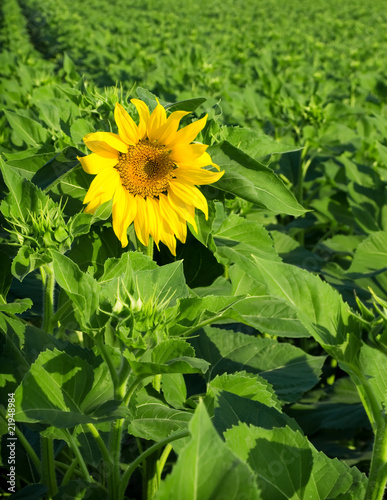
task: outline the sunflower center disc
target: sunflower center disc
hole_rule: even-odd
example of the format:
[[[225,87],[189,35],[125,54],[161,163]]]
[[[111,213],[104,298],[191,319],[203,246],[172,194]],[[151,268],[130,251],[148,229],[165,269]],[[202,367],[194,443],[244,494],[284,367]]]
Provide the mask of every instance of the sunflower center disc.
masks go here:
[[[128,153],[119,153],[118,158],[118,163],[115,167],[118,171],[120,175],[122,184],[131,194],[136,195],[155,197],[167,190],[169,183],[173,176],[172,172],[175,167],[174,163],[171,159],[168,151],[165,146],[160,145],[155,142],[145,140],[140,142],[135,146],[128,146]]]

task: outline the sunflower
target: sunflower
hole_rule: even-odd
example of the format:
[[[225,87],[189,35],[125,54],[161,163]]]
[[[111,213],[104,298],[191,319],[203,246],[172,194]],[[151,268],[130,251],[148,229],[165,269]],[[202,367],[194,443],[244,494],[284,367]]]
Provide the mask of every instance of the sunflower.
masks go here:
[[[88,133],[82,140],[93,153],[78,158],[85,172],[95,175],[83,203],[87,205],[84,212],[93,214],[100,205],[113,198],[112,215],[114,232],[124,247],[128,245],[127,230],[133,221],[138,240],[147,247],[151,235],[158,247],[160,241],[167,245],[172,254],[176,256],[176,238],[185,243],[188,221],[197,233],[195,218],[195,208],[200,209],[208,219],[208,207],[206,199],[196,185],[212,184],[221,178],[224,172],[207,171],[204,167],[213,165],[219,170],[218,166],[212,163],[210,155],[206,151],[207,145],[193,142],[206,123],[206,116],[178,130],[181,119],[189,113],[182,111],[174,111],[167,118],[165,108],[158,103],[151,114],[143,100],[131,99],[139,114],[138,125],[120,104],[116,104],[114,116],[118,129],[118,134],[107,132]]]

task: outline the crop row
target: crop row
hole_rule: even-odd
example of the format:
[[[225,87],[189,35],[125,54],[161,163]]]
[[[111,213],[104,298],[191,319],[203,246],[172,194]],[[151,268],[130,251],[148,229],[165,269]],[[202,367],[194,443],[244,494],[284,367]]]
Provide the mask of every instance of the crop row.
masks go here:
[[[330,102],[346,102],[352,105],[361,104],[372,111],[386,101],[385,75],[387,39],[386,32],[387,14],[380,0],[367,7],[360,1],[336,3],[330,0],[319,0],[305,10],[303,2],[238,2],[213,0],[209,1],[186,2],[183,10],[177,1],[122,2],[112,4],[106,0],[92,0],[85,3],[76,3],[66,0],[58,3],[53,0],[21,0],[34,44],[46,57],[58,62],[65,51],[75,63],[80,74],[84,74],[100,85],[112,85],[120,81],[128,90],[134,85],[143,86],[170,100],[202,94],[221,101],[226,123],[258,126],[281,136],[298,124],[300,113],[308,122],[319,119],[317,108]]]

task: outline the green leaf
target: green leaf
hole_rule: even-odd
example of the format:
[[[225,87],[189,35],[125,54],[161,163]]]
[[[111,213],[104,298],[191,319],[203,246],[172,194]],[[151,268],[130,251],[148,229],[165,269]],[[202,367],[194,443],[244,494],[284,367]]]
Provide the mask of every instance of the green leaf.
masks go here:
[[[180,409],[172,408],[165,403],[157,392],[147,386],[136,393],[135,401],[130,406],[134,414],[134,418],[130,422],[128,428],[128,432],[137,437],[158,442],[174,433],[187,429],[188,424],[192,417],[191,411],[184,411]],[[172,443],[176,451],[181,449],[182,441]]]
[[[141,376],[169,373],[205,373],[208,368],[208,363],[201,359],[195,358],[193,349],[186,341],[179,339],[170,339],[161,342],[155,347],[146,351],[139,361],[128,359],[129,363],[134,373]]]
[[[54,202],[42,191],[34,183],[23,177],[9,165],[0,158],[0,166],[5,184],[7,185],[9,192],[5,199],[1,203],[0,208],[3,214],[7,217],[14,218],[20,221],[24,221],[28,219],[30,213],[38,213],[47,205],[51,207],[55,206]]]
[[[322,453],[315,450],[301,433],[288,427],[265,429],[239,423],[239,426],[228,430],[225,434],[226,442],[232,451],[248,463],[258,476],[258,482],[262,489],[263,499],[294,500],[335,498],[339,495],[347,492],[352,486],[353,478],[348,466],[336,459],[330,460]]]
[[[174,309],[174,322],[168,327],[169,336],[190,335],[199,329],[224,317],[228,318],[227,312],[232,306],[244,298],[243,297],[223,296],[208,296],[204,297],[197,297],[180,299]]]
[[[259,483],[263,490],[262,499],[294,500],[304,498],[303,491],[309,480],[311,472],[310,467],[312,459],[312,453],[304,437],[298,432],[293,431],[287,427],[267,429],[250,426],[242,423],[224,433],[228,447],[242,460],[246,461],[258,476]]]
[[[88,331],[101,328],[106,322],[107,318],[103,317],[99,310],[99,303],[100,289],[97,282],[90,274],[82,272],[79,268],[72,260],[56,251],[52,250],[53,264],[56,281],[69,296],[74,306],[76,317],[80,324]]]
[[[258,224],[254,221],[250,221],[235,214],[231,214],[212,235],[215,247],[215,254],[222,261],[229,262],[230,258],[230,254],[237,253],[248,257],[255,255],[271,260],[281,260],[274,249],[273,241],[269,234],[262,225]],[[225,247],[226,252],[222,251]]]
[[[275,213],[282,213],[290,215],[299,216],[305,213],[305,209],[299,204],[294,196],[286,187],[277,175],[270,169],[260,164],[244,153],[225,141],[218,145],[209,147],[208,152],[211,156],[213,161],[226,171],[220,180],[216,182],[216,187],[222,190],[233,194],[254,203],[263,208],[270,210]]]
[[[74,429],[73,436],[76,440],[83,458],[87,464],[97,467],[103,458],[99,447],[94,437],[89,429],[85,424],[81,424]],[[111,423],[109,422],[94,424],[107,447],[108,446]],[[65,435],[60,439],[63,439],[70,444],[67,437]],[[59,432],[55,429],[49,428],[55,433]]]
[[[12,129],[14,130],[18,137],[28,145],[35,146],[42,144],[47,140],[48,136],[47,132],[40,123],[30,118],[8,110],[4,110],[5,115],[9,122]]]
[[[12,262],[12,273],[15,277],[21,281],[30,273],[34,270],[45,264],[49,263],[51,259],[50,255],[46,254],[46,255],[36,251],[32,248],[28,246],[22,246],[19,250],[17,254]]]
[[[306,337],[310,337],[310,334],[299,319],[297,310],[284,300],[279,298],[268,295],[247,297],[233,306],[232,310],[227,315],[228,317],[252,327],[264,333],[277,336],[295,338]],[[241,289],[237,288],[236,293],[242,293]]]
[[[125,416],[128,412],[123,408],[119,408],[119,402],[113,401],[114,393],[113,386],[107,365],[103,363],[96,367],[92,366],[89,362],[77,356],[70,356],[66,353],[55,350],[42,352],[33,364],[15,393],[16,420],[26,422],[42,422],[60,428],[70,428],[81,423],[115,420],[113,419]]]
[[[367,381],[373,393],[376,397],[379,403],[381,412],[383,412],[387,406],[387,355],[385,350],[380,350],[377,348],[364,343],[363,344],[360,351],[359,362],[361,372],[367,377]]]
[[[159,267],[154,269],[141,271],[136,273],[137,279],[137,288],[139,296],[143,302],[151,301],[156,304],[168,304],[172,306],[176,303],[176,299],[183,298],[188,296],[188,288],[185,282],[182,260]]]
[[[205,327],[199,336],[190,340],[195,349],[196,355],[210,362],[210,369],[207,377],[212,380],[217,374],[228,373],[233,373],[243,370],[249,373],[258,374],[269,382],[273,387],[277,395],[282,401],[289,402],[295,401],[305,392],[318,383],[322,365],[325,361],[325,356],[310,356],[300,349],[289,344],[279,343],[274,340],[266,338],[257,338],[237,332],[215,328]]]
[[[0,295],[4,303],[5,303],[7,295],[11,285],[12,280],[11,265],[12,264],[11,260],[8,256],[4,251],[0,249],[0,260],[2,264],[2,271],[0,274]]]
[[[203,403],[200,403],[197,408],[189,426],[192,437],[180,454],[171,474],[162,482],[155,496],[155,500],[168,500],[172,498],[179,498],[187,500],[220,500],[226,498],[230,500],[257,500],[261,498],[254,476],[251,471],[244,462],[239,460],[225,445],[213,427],[206,411]]]
[[[305,400],[301,400],[293,405],[286,411],[290,416],[295,418],[307,435],[311,435],[316,433],[321,429],[331,429],[340,430],[364,428],[369,428],[369,422],[355,385],[348,376],[339,379],[327,390],[320,390],[312,391],[317,393],[316,398],[312,398],[310,393],[306,396]]]
[[[350,334],[352,339],[351,344],[355,350],[356,335],[358,331],[358,326],[352,316],[349,308],[334,289],[320,279],[303,269],[280,262],[270,261],[254,256],[249,259],[234,253],[233,259],[243,271],[264,287],[267,295],[285,300],[289,305],[297,311],[300,320],[305,327],[324,348],[328,349],[332,346],[331,352],[340,355],[341,350],[333,347],[343,345]]]
[[[32,180],[36,173],[38,171],[52,158],[53,154],[52,152],[48,153],[40,154],[35,154],[23,158],[17,159],[8,160],[7,164],[12,166],[13,170],[20,174],[21,176],[26,178]],[[27,150],[32,154],[35,150]],[[10,156],[6,154],[7,158]]]
[[[350,276],[354,274],[371,274],[377,272],[381,272],[387,270],[387,232],[383,231],[379,231],[371,234],[358,245],[352,262],[346,274]]]
[[[162,374],[161,384],[162,390],[166,401],[173,407],[179,409],[184,409],[184,404],[187,398],[187,390],[185,382],[183,375],[178,373],[172,374]]]
[[[31,192],[31,183],[27,183],[18,173],[14,172],[12,168],[0,158],[0,166],[4,181],[9,190],[9,195],[2,202],[0,206],[2,214],[8,217],[12,215],[20,220],[24,220],[25,214],[24,204],[26,199],[31,198],[30,190]],[[27,206],[31,204],[27,202]]]
[[[242,397],[227,391],[222,391],[215,394],[213,423],[218,432],[222,435],[227,430],[237,425],[241,422],[258,426],[264,428],[271,429],[274,427],[280,427],[289,426],[294,429],[300,429],[295,420],[280,411],[273,406],[268,406],[262,402]]]
[[[23,312],[32,307],[33,303],[31,299],[27,298],[23,299],[16,299],[13,303],[1,304],[0,305],[0,311],[15,314],[19,314]]]
[[[69,215],[73,215],[80,212],[84,208],[83,201],[84,198],[93,178],[83,170],[78,161],[70,159],[67,161],[63,161],[57,166],[58,170],[54,169],[53,173],[56,180],[48,185],[47,190],[52,198],[57,202],[66,197],[66,204],[64,208],[65,213]]]
[[[168,103],[163,106],[169,111],[173,112],[179,110],[190,112],[196,111],[194,110],[206,101],[207,99],[203,97],[198,97],[200,98],[196,98],[188,99],[184,100],[173,103]]]
[[[84,153],[73,147],[68,147],[54,156],[39,169],[32,178],[32,182],[33,182],[42,189],[46,189],[50,186],[52,189],[60,183],[63,177],[70,174],[70,172],[80,163],[76,156],[84,156]],[[62,181],[66,183],[65,179]]]
[[[149,107],[151,113],[153,110],[157,105],[157,99],[161,103],[159,104],[164,105],[165,101],[160,100],[157,96],[146,89],[145,89],[141,87],[137,87],[136,91],[138,98],[145,102],[148,107]]]
[[[138,252],[126,252],[119,258],[109,258],[104,263],[104,272],[99,281],[102,285],[117,278],[122,277],[125,281],[128,289],[132,289],[132,285],[133,275],[137,272],[155,269],[157,268],[157,264],[147,256]]]
[[[234,146],[248,155],[255,159],[262,158],[269,155],[280,153],[280,154],[299,150],[303,148],[280,143],[271,137],[263,134],[258,134],[255,129],[235,127],[227,127],[227,141]]]
[[[243,371],[230,374],[225,373],[217,376],[209,382],[208,387],[210,390],[216,394],[222,391],[226,391],[241,397],[262,403],[269,407],[273,407],[280,411],[281,411],[281,405],[271,385],[263,378],[257,375],[250,374]]]
[[[81,118],[74,121],[70,128],[71,136],[72,140],[76,143],[80,143],[83,141],[83,137],[89,133],[92,129],[92,124],[88,121],[82,118]]]

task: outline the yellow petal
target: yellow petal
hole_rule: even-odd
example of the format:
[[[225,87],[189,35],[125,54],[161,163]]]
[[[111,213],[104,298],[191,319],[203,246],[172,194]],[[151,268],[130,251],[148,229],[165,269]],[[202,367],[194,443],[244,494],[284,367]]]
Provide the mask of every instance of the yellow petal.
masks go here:
[[[88,155],[83,157],[77,157],[77,158],[81,164],[84,171],[89,174],[95,175],[105,168],[109,167],[113,168],[117,163],[117,158],[108,158],[100,156],[96,153],[92,153]]]
[[[179,182],[185,183],[189,183],[197,185],[211,184],[219,180],[223,175],[225,171],[219,172],[214,172],[199,168],[190,168],[178,168],[174,170],[174,174]]]
[[[213,166],[219,170],[220,170],[219,166],[213,163],[211,158],[209,154],[205,151],[201,156],[196,158],[193,160],[188,162],[186,161],[180,161],[176,162],[177,164],[183,168],[188,167],[188,168],[193,167],[200,167]]]
[[[150,115],[149,110],[146,104],[142,101],[138,99],[131,99],[131,101],[135,106],[138,112],[139,116],[139,123],[138,128],[139,140],[143,139],[146,135],[147,128]]]
[[[103,197],[105,201],[106,201],[112,198],[116,188],[120,184],[120,180],[119,173],[114,169],[106,168],[99,172],[93,180],[91,184],[83,202],[85,204],[91,202],[94,198],[98,198]]]
[[[133,145],[137,144],[139,140],[139,134],[137,125],[131,117],[123,107],[117,102],[115,107],[114,116],[116,123],[118,127],[119,133],[120,138],[128,144]]]
[[[177,196],[175,194],[171,189],[168,189],[168,201],[172,209],[178,213],[180,217],[188,222],[193,226],[195,231],[197,232],[197,226],[195,220],[195,207],[192,205],[188,205],[182,200]]]
[[[107,168],[99,173],[92,182],[83,202],[84,204],[88,204],[84,211],[86,213],[95,213],[95,211],[99,206],[113,198],[115,191],[120,184],[119,174],[115,175],[114,170]]]
[[[150,234],[151,234],[157,246],[159,245],[160,237],[160,227],[161,223],[160,218],[160,212],[157,201],[151,197],[146,199],[148,213]]]
[[[169,249],[171,253],[175,256],[176,256],[176,240],[174,236],[174,233],[169,224],[161,215],[161,212],[160,215],[160,219],[159,217],[160,225],[160,239]]]
[[[158,140],[159,129],[166,123],[166,113],[165,108],[158,103],[156,107],[153,111],[149,119],[147,130],[148,138],[151,140]]]
[[[97,132],[95,133],[87,134],[83,139],[84,142],[89,149],[95,153],[105,157],[112,158],[117,157],[117,152],[119,151],[123,153],[127,152],[128,148],[127,144],[121,140],[121,138],[116,134],[108,132]]]
[[[122,247],[126,247],[128,245],[127,230],[129,226],[133,221],[136,215],[137,209],[137,204],[136,204],[133,196],[126,189],[121,186],[119,186],[116,191],[114,197],[112,213],[113,219],[113,228],[117,238],[121,241]]]
[[[198,143],[199,144],[180,145],[174,146],[170,154],[171,159],[177,163],[195,163],[198,159],[202,157],[208,147],[207,145]],[[208,164],[209,165],[211,164],[211,160]]]
[[[166,222],[162,219],[163,220],[163,224],[161,240],[169,249],[172,254],[172,255],[176,256],[176,240],[173,234],[173,232],[169,227]]]
[[[180,120],[190,112],[183,111],[175,111],[168,117],[166,122],[159,130],[157,139],[160,145],[164,145],[167,141],[171,142],[173,139],[179,126]]]
[[[177,212],[173,209],[168,200],[167,196],[161,193],[159,196],[159,204],[161,215],[168,223],[171,228],[176,235],[178,239],[184,243],[186,238],[187,230],[186,221],[181,218]]]
[[[137,237],[143,245],[147,246],[149,239],[149,222],[147,209],[147,205],[145,199],[140,195],[135,196],[135,201],[137,205],[137,212],[136,216],[134,220],[134,225]]]
[[[208,207],[206,199],[204,196],[195,186],[173,180],[169,183],[168,193],[170,189],[178,198],[179,198],[186,203],[195,207],[199,208],[205,215],[206,219],[208,219]]]
[[[170,142],[166,142],[165,145],[172,148],[178,145],[190,144],[194,140],[198,134],[204,127],[206,123],[208,115],[207,115],[201,119],[194,122],[179,130],[175,135],[174,139]]]

